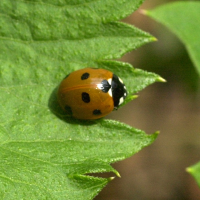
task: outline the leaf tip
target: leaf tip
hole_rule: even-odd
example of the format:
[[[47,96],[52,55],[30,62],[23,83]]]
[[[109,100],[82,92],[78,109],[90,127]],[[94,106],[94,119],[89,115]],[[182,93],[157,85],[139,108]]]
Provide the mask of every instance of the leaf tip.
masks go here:
[[[140,14],[147,15],[148,13],[148,11],[143,9],[140,9],[139,12]]]
[[[115,177],[110,177],[106,180],[111,181],[115,179]]]
[[[194,166],[191,166],[186,168],[186,172],[187,172],[192,175],[196,173],[195,172],[196,170],[192,167]]]
[[[158,41],[157,38],[153,37],[152,38],[153,43],[154,42]]]
[[[160,133],[160,131],[157,131],[152,134],[150,134],[151,137],[152,135],[154,139],[156,139]]]
[[[117,177],[121,178],[121,176],[117,170],[113,170],[113,171]],[[111,178],[112,178],[112,177],[111,176]]]
[[[165,78],[159,77],[157,79],[158,82],[164,82],[162,83],[166,82],[168,82],[164,79]]]
[[[120,176],[119,172],[116,172],[117,177],[121,178],[121,174]]]
[[[133,100],[139,97],[137,96],[139,95],[130,95],[126,98],[127,102],[128,102]]]
[[[191,167],[187,167],[186,169],[186,173],[187,172],[191,174],[192,172],[193,171]]]
[[[159,135],[160,133],[160,131],[156,131],[155,134],[155,135]]]
[[[131,97],[131,100],[137,99],[135,98],[138,98],[139,95],[131,95],[130,99]]]

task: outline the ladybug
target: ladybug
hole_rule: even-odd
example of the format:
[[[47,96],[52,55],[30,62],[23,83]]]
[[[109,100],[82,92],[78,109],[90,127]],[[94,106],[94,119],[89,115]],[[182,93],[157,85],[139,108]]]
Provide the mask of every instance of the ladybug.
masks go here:
[[[104,69],[92,68],[85,68],[73,72],[68,75],[61,83],[58,90],[58,100],[63,110],[68,111],[70,109],[74,118],[86,120],[91,119],[97,119],[103,117],[108,114],[115,109],[117,109],[124,101],[127,95],[127,90],[121,79],[110,71]]]

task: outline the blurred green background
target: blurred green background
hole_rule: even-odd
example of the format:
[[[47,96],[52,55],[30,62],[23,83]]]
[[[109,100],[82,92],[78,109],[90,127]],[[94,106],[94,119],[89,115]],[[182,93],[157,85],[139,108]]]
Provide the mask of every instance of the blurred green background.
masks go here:
[[[162,77],[168,81],[165,83],[157,83],[150,86],[141,92],[138,98],[120,109],[116,112],[113,112],[107,117],[124,122],[136,128],[141,129],[150,134],[158,130],[161,132],[157,139],[151,146],[147,147],[137,154],[130,158],[112,165],[120,172],[122,178],[117,177],[104,188],[102,192],[94,200],[193,200],[200,199],[200,191],[194,179],[186,172],[186,168],[194,164],[200,160],[200,84],[199,77],[183,45],[178,38],[162,25],[141,14],[139,10],[122,21],[133,25],[145,31],[150,33],[158,39],[158,41],[144,46],[124,56],[121,60],[130,63],[135,67],[159,74]],[[160,5],[174,1],[164,0],[147,0],[139,9],[151,9]],[[114,176],[114,174],[105,174],[104,177]]]

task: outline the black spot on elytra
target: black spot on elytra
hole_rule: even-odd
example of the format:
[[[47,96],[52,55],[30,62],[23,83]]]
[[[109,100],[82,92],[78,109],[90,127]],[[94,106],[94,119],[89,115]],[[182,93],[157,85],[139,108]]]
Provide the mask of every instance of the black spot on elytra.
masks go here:
[[[90,102],[90,97],[88,93],[84,92],[82,94],[82,98],[83,102],[88,103]]]
[[[93,114],[96,115],[101,115],[102,114],[101,111],[102,110],[96,109],[94,111],[93,109]]]
[[[90,75],[90,74],[86,72],[87,73],[82,74],[81,79],[82,80],[88,79]]]

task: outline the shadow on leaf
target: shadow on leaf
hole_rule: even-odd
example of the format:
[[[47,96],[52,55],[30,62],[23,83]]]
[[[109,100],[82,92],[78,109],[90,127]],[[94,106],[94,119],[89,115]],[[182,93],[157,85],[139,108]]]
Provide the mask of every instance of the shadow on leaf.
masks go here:
[[[73,124],[88,125],[92,125],[96,124],[102,120],[103,119],[91,120],[82,120],[76,119],[72,117],[72,113],[70,109],[67,111],[65,111],[60,107],[57,96],[58,87],[60,86],[57,86],[52,92],[49,99],[48,104],[48,106],[51,112],[55,115],[60,119],[66,122],[67,123]]]

